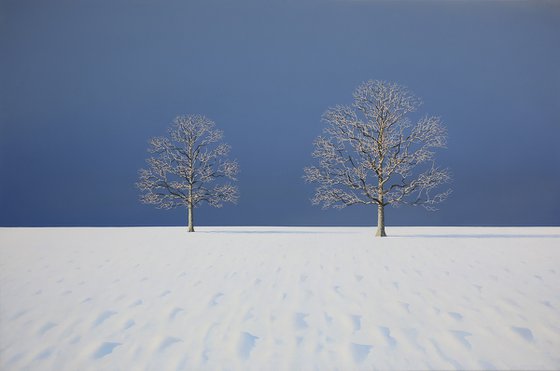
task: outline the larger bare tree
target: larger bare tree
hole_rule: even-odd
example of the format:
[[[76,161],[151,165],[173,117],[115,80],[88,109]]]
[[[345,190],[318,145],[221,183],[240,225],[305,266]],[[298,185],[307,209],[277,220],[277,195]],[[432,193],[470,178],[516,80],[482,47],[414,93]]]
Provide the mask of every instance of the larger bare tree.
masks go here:
[[[434,163],[434,149],[446,147],[446,131],[439,117],[424,116],[413,125],[408,115],[415,112],[422,102],[404,87],[396,84],[379,81],[368,81],[361,84],[353,93],[354,101],[352,105],[341,105],[329,108],[322,117],[327,124],[324,135],[315,139],[313,157],[319,158],[319,165],[305,168],[305,180],[319,184],[312,202],[327,207],[343,208],[355,204],[377,205],[377,236],[385,237],[385,206],[406,204],[423,206],[429,210],[435,210],[435,205],[445,200],[450,193],[450,189],[436,192],[438,186],[451,180],[448,170],[437,168]]]
[[[188,207],[188,232],[194,232],[193,209],[204,201],[214,207],[221,207],[224,202],[236,202],[238,198],[237,188],[229,182],[216,182],[222,179],[229,179],[234,180],[238,170],[238,165],[236,161],[226,160],[230,148],[227,144],[221,143],[223,136],[222,131],[216,130],[214,122],[201,115],[184,115],[175,118],[169,130],[169,137],[157,137],[150,140],[149,152],[155,155],[147,160],[149,168],[140,170],[140,178],[136,186],[142,191],[141,201],[147,204],[152,204],[159,208],[168,209],[181,206]]]

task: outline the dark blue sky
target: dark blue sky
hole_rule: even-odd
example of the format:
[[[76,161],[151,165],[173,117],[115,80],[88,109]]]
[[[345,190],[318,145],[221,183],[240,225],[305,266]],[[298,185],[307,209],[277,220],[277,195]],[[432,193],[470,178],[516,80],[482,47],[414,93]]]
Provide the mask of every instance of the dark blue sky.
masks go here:
[[[418,208],[388,208],[387,225],[560,225],[560,2],[549,1],[314,1],[250,1],[0,0],[0,226],[180,225],[186,223],[186,210],[167,211],[140,204],[135,184],[138,169],[144,166],[148,138],[163,134],[176,114],[202,113],[218,123],[241,166],[239,205],[215,209],[205,206],[197,209],[196,222],[200,225],[374,225],[376,218],[375,208],[353,207],[341,211],[316,208],[309,203],[314,187],[302,182],[303,167],[311,164],[312,141],[322,131],[321,115],[330,105],[351,103],[351,93],[362,80],[375,79],[394,81],[409,87],[425,101],[422,112],[441,115],[449,130],[449,148],[439,153],[439,163],[452,169],[454,180],[452,197],[434,214]]]

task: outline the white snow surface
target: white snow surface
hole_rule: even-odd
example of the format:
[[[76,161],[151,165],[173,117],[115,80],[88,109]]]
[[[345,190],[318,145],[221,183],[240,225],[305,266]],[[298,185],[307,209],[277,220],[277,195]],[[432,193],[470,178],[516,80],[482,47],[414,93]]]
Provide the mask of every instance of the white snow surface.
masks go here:
[[[473,369],[560,369],[560,228],[501,228],[441,227],[387,228],[389,239],[374,238],[374,228],[286,227],[199,227],[196,233],[188,233],[184,227],[159,228],[0,228],[0,370],[248,370]]]

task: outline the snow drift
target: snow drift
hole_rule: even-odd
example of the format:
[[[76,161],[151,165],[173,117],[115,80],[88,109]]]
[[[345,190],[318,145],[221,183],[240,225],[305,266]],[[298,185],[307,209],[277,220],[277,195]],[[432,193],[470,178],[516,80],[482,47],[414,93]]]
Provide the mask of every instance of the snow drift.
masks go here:
[[[559,369],[560,361],[560,228],[387,228],[392,238],[375,239],[373,228],[240,228],[200,227],[195,234],[176,228],[0,228],[0,369],[16,370],[153,370],[226,369],[238,370],[347,369]]]

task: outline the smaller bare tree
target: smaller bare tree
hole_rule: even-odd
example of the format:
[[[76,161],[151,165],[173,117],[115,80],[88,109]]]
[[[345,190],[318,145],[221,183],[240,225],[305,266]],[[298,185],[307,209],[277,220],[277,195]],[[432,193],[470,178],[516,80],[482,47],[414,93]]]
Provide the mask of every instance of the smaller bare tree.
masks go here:
[[[319,165],[306,168],[304,178],[309,182],[314,182],[319,184],[312,202],[327,207],[343,208],[355,204],[376,205],[378,210],[378,220],[377,236],[386,236],[384,207],[388,205],[398,206],[402,204],[421,205],[430,210],[435,210],[435,205],[446,199],[451,190],[436,193],[437,186],[450,180],[449,172],[445,169],[438,169],[434,164],[434,149],[446,147],[446,132],[439,117],[424,116],[413,125],[408,116],[420,106],[421,101],[405,88],[396,84],[379,81],[366,81],[354,91],[354,103],[350,106],[336,106],[327,110],[322,118],[327,124],[325,135],[316,138],[313,156],[319,159]],[[419,172],[418,168],[424,165],[424,172]]]
[[[175,118],[169,130],[169,137],[156,137],[151,139],[148,151],[155,156],[147,158],[148,169],[140,169],[140,178],[136,185],[142,191],[141,199],[143,203],[155,205],[159,208],[168,209],[183,206],[188,208],[188,232],[194,232],[193,209],[204,202],[216,207],[221,207],[224,202],[236,203],[238,198],[238,188],[228,182],[220,182],[212,187],[212,184],[221,179],[229,179],[234,180],[238,170],[238,162],[226,160],[231,146],[221,142],[223,137],[222,131],[214,129],[215,123],[202,115],[183,115]]]

